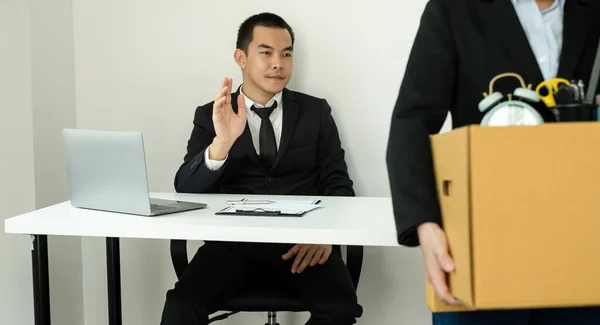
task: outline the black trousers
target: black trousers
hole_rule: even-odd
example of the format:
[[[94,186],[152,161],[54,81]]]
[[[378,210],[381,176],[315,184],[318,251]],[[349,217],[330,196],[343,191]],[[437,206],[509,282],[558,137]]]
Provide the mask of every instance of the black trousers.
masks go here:
[[[308,267],[300,274],[292,274],[291,270],[294,259],[283,260],[282,256],[295,245],[285,244],[206,242],[198,251],[172,290],[168,291],[160,325],[208,325],[208,316],[217,311],[218,305],[235,295],[240,289],[252,282],[257,281],[288,288],[308,305],[311,316],[306,325],[347,325],[354,324],[362,314],[362,308],[357,302],[357,297],[348,271],[339,253],[335,249],[325,264]]]

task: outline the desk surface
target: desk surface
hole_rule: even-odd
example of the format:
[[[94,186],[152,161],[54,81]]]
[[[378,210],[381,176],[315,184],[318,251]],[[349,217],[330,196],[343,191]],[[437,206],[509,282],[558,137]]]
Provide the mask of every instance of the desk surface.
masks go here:
[[[225,207],[227,200],[253,196],[243,195],[151,193],[150,197],[165,199],[207,203],[208,207],[204,209],[152,217],[139,216],[74,208],[68,201],[11,218],[5,220],[5,233],[51,235],[131,238],[231,241],[290,243],[311,243],[374,246],[398,246],[392,207],[391,198],[353,197],[320,197],[322,207],[307,213],[302,217],[218,216],[214,213]],[[270,199],[305,200],[308,197],[269,197]]]

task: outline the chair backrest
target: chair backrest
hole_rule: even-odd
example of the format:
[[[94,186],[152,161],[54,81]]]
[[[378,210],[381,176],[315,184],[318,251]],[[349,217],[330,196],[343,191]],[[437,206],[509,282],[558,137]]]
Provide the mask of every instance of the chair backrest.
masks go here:
[[[187,253],[187,241],[185,240],[172,239],[170,245],[170,251],[172,263],[178,280],[182,275],[185,269],[189,263]]]

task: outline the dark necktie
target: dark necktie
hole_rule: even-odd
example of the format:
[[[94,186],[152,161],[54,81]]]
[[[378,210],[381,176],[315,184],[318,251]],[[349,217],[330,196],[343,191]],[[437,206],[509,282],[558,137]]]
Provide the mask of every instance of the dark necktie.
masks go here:
[[[262,121],[259,134],[259,138],[260,156],[261,160],[266,168],[271,168],[274,164],[277,152],[277,146],[273,127],[271,122],[269,118],[270,115],[277,106],[277,100],[271,107],[259,108],[253,105],[251,108],[256,114],[260,116]]]

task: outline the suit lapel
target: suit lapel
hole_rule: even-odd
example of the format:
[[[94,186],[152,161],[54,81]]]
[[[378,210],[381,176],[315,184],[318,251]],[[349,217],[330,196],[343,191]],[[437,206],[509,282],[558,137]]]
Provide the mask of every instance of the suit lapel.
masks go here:
[[[243,150],[255,164],[262,167],[263,165],[257,153],[253,143],[252,138],[249,127],[248,122],[246,122],[245,130],[241,135],[238,140],[240,142],[242,150]],[[237,114],[238,110],[237,99],[240,94],[240,88],[238,88],[238,91],[232,95],[232,106],[235,113]]]
[[[489,2],[479,1],[482,6],[481,15],[489,24],[494,33],[493,37],[500,41],[511,57],[514,62],[518,64],[521,73],[528,83],[535,83],[543,80],[543,76],[537,62],[517,14],[511,1],[506,0]]]
[[[282,123],[282,131],[280,143],[275,162],[271,169],[273,169],[278,165],[289,145],[291,139],[293,135],[297,119],[299,108],[295,100],[293,93],[286,89],[284,89],[282,99],[283,97],[283,108],[282,112],[283,116]]]
[[[580,1],[566,1],[564,9],[563,32],[563,42],[559,66],[558,77],[564,78],[570,81],[585,47],[588,29],[588,22],[584,13],[584,4],[581,4]]]

